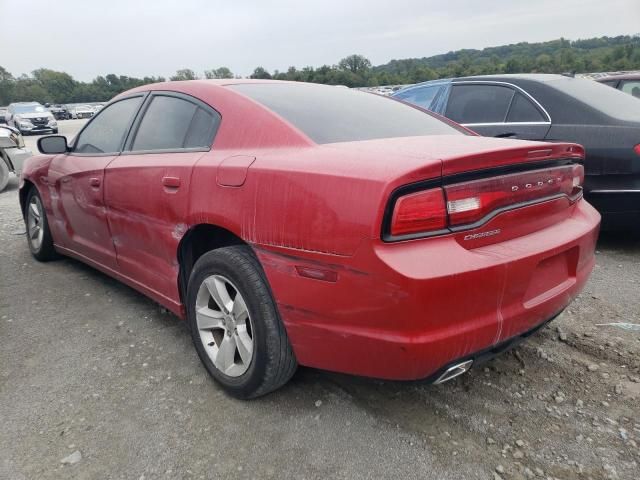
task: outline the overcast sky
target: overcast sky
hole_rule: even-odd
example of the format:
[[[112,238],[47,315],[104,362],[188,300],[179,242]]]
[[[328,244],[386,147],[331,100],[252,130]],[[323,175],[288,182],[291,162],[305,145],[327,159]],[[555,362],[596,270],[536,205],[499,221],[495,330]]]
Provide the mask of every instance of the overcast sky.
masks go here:
[[[224,66],[243,76],[250,74],[257,65],[269,70],[337,63],[343,57],[352,53],[364,54],[375,66],[393,59],[428,56],[462,48],[480,48],[524,41],[533,42],[564,37],[570,39],[640,33],[640,0],[367,0],[226,0],[60,0],[0,0],[0,64],[16,76],[42,67],[65,71],[82,81],[110,73],[141,77],[147,75],[169,76],[181,68],[191,68],[201,75],[203,70]]]

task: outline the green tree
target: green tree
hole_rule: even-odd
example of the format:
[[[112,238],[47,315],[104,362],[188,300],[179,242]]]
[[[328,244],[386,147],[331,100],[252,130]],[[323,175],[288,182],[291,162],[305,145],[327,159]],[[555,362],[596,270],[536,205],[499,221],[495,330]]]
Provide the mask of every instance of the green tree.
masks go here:
[[[340,60],[338,67],[342,70],[349,71],[354,74],[364,76],[368,72],[371,67],[371,63],[369,59],[368,59],[362,55],[352,54]]]
[[[263,68],[263,67],[260,66],[255,68],[253,73],[250,76],[250,78],[255,79],[271,79],[272,77],[270,73]]]
[[[173,81],[190,80],[194,80],[198,79],[197,75],[196,74],[193,70],[189,69],[179,69],[181,70],[177,70],[175,75],[169,78]]]
[[[210,79],[229,79],[234,78],[234,75],[229,68],[225,67],[218,67],[220,68],[209,70],[204,72],[205,78]]]

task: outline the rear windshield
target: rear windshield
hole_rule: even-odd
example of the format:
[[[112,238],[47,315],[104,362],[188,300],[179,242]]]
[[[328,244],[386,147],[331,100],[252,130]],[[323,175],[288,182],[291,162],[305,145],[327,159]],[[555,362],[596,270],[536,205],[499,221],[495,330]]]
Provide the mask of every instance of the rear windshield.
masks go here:
[[[435,135],[464,135],[464,130],[451,126],[435,117],[395,100],[361,91],[307,83],[234,84],[231,88],[253,99],[279,115],[299,129],[315,142],[319,144],[377,139],[382,138]]]
[[[547,85],[584,103],[596,109],[610,117],[625,121],[636,122],[640,121],[640,100],[610,87],[594,81],[585,79],[563,78],[560,79],[548,81]]]

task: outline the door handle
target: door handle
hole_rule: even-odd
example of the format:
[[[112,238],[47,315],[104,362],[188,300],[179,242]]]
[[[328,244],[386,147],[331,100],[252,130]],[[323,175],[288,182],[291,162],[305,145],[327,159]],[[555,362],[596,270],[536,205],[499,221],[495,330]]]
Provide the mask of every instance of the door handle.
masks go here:
[[[180,187],[181,181],[179,177],[166,176],[162,178],[162,185],[165,187],[169,188],[176,189]]]
[[[90,178],[90,185],[95,188],[100,187],[101,183],[101,182],[100,178],[94,177],[92,178]]]

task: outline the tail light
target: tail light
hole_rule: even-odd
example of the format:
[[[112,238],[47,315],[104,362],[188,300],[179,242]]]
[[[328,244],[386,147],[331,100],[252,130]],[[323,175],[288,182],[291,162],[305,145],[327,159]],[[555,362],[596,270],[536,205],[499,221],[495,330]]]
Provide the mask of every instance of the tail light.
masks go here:
[[[634,150],[637,155],[640,156],[640,144],[636,144],[638,145],[635,145]]]
[[[429,234],[441,233],[449,228],[457,230],[476,227],[502,211],[519,207],[553,198],[566,196],[572,203],[581,197],[584,178],[584,167],[578,163],[564,166],[504,175],[448,185],[402,196],[396,200],[391,220],[390,231],[391,236],[402,236],[420,233]]]
[[[540,200],[551,197],[565,195],[572,199],[580,193],[583,180],[583,166],[578,164],[560,167],[499,176],[452,185],[445,187],[450,225],[456,226],[476,223],[493,214],[499,213],[503,209]]]
[[[406,195],[399,198],[396,202],[391,223],[391,235],[398,236],[444,229],[447,225],[445,204],[443,190],[440,188],[433,189]]]

